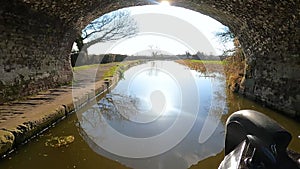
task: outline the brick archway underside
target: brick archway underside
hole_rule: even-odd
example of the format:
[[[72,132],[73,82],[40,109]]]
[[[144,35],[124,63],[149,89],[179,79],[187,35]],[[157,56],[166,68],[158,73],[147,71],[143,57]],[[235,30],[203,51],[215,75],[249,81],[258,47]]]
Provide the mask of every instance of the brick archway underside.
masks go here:
[[[76,36],[89,22],[105,13],[125,7],[150,4],[147,0],[70,0],[66,1],[50,0],[11,0],[0,2],[0,55],[0,102],[10,100],[35,93],[41,89],[45,89],[68,82],[73,78],[68,55]],[[247,68],[244,82],[241,86],[241,92],[252,98],[263,102],[272,107],[294,116],[300,116],[300,94],[299,90],[300,78],[300,37],[300,4],[299,0],[276,1],[264,0],[235,1],[229,0],[172,0],[172,4],[194,10],[210,16],[228,26],[238,37],[247,56]]]

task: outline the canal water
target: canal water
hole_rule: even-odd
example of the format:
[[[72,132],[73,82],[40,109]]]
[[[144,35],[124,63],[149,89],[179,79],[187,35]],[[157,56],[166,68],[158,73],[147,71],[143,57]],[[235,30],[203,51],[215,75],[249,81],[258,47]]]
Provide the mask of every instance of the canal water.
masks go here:
[[[250,109],[262,112],[279,123],[292,134],[293,138],[288,148],[300,152],[300,123],[295,121],[245,98],[227,91],[224,74],[220,71],[216,72],[203,73],[195,71],[173,61],[152,61],[131,68],[124,73],[122,78],[116,86],[105,96],[94,104],[79,110],[34,139],[16,150],[0,161],[0,168],[7,169],[35,168],[54,169],[80,168],[81,169],[140,168],[144,169],[169,168],[175,169],[198,168],[208,169],[217,168],[223,158],[225,122],[229,115],[236,111],[243,109]],[[64,136],[73,136],[69,144],[60,146],[49,146],[49,140]]]

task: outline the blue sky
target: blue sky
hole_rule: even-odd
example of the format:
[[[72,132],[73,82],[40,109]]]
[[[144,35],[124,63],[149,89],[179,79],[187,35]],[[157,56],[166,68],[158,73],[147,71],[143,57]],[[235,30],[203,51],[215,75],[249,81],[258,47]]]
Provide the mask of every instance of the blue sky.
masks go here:
[[[112,53],[116,53],[132,55],[142,54],[143,51],[156,50],[163,51],[160,53],[179,54],[187,52],[194,53],[198,51],[208,54],[222,54],[222,51],[229,48],[232,48],[233,44],[231,43],[224,44],[220,43],[217,37],[215,37],[215,33],[220,31],[225,27],[221,23],[207,16],[194,11],[183,8],[164,5],[149,5],[143,6],[125,8],[131,12],[132,17],[136,20],[139,27],[140,33],[136,36],[132,38],[123,39],[119,41],[115,42],[97,44],[89,48],[89,54]]]

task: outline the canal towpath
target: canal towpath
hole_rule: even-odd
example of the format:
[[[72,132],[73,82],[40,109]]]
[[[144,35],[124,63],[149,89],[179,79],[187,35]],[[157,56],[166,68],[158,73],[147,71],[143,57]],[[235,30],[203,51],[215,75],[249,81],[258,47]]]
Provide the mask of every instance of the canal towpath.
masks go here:
[[[118,76],[112,76],[106,77],[106,73],[110,71],[112,67],[119,66],[119,63],[113,63],[94,65],[73,70],[73,83],[70,85],[62,86],[55,88],[46,90],[25,98],[0,105],[0,157],[11,151],[17,146],[23,143],[44,130],[60,119],[65,117],[79,107],[95,97],[95,95],[105,91],[108,85],[110,85],[118,81]],[[137,63],[136,61],[129,61],[131,62],[122,63],[122,66],[129,67]]]

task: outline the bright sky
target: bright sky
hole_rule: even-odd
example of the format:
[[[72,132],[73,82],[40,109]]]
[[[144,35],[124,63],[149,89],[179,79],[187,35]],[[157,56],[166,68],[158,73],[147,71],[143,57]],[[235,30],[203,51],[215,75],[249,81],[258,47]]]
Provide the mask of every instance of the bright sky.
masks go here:
[[[132,38],[123,39],[119,41],[115,42],[97,44],[89,48],[89,54],[112,53],[116,53],[132,55],[141,54],[145,51],[157,50],[164,51],[160,53],[178,54],[182,54],[188,51],[195,54],[198,51],[208,54],[222,54],[222,51],[226,48],[232,48],[233,44],[232,43],[224,44],[220,43],[217,37],[215,37],[215,33],[220,31],[225,27],[221,23],[207,16],[194,11],[183,8],[171,6],[164,4],[166,5],[153,5],[125,8],[130,11],[132,16],[136,21],[138,25],[140,33],[136,36]]]

